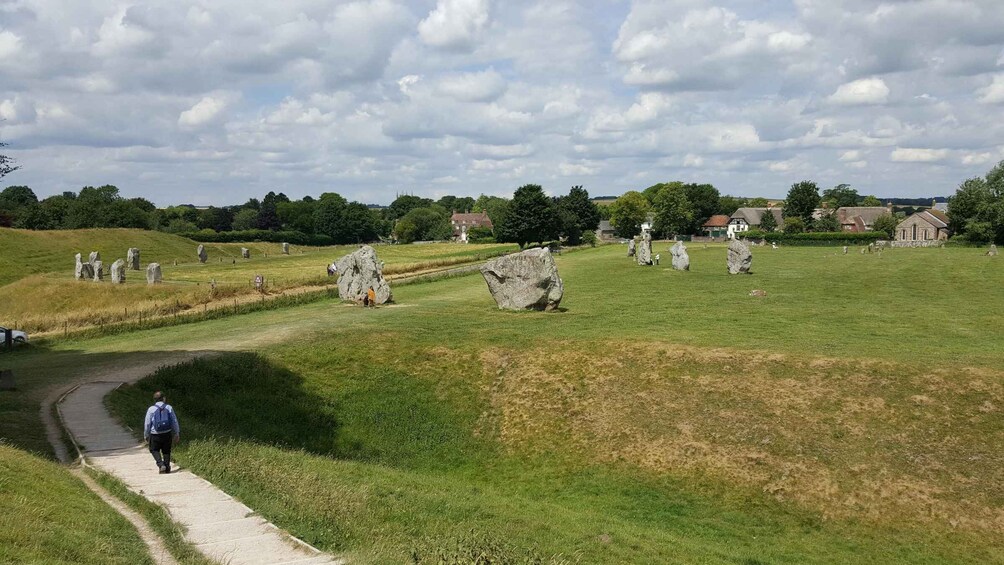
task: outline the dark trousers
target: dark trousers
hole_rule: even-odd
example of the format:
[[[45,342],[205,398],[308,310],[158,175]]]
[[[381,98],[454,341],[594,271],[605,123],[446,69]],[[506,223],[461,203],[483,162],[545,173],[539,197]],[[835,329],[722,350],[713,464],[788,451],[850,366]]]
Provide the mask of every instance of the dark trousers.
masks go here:
[[[158,466],[170,468],[170,461],[173,438],[173,434],[169,432],[161,434],[150,434],[149,439],[149,448]]]

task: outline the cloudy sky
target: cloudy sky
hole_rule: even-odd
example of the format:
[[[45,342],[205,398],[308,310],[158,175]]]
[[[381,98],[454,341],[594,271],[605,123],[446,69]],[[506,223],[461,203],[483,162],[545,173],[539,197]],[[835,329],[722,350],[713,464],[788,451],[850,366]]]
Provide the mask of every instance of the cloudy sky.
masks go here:
[[[1,182],[30,185],[41,196],[90,185],[116,184],[126,196],[144,196],[158,203],[228,204],[277,189],[293,197],[332,191],[366,202],[387,204],[400,191],[433,197],[449,194],[510,194],[518,185],[533,182],[556,194],[581,183],[594,195],[616,194],[670,180],[711,182],[729,194],[781,197],[793,182],[810,178],[826,188],[842,182],[881,196],[947,195],[965,178],[981,174],[1004,156],[1004,8],[999,0],[579,0],[392,0],[328,1],[175,0],[171,2],[80,0],[0,0],[0,138],[24,167]]]

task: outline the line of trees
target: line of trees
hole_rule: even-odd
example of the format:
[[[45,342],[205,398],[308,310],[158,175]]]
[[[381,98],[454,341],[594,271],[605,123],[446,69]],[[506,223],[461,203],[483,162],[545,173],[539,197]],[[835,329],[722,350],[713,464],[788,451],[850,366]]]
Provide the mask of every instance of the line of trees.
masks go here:
[[[764,198],[746,198],[720,194],[719,190],[711,184],[701,183],[684,183],[675,181],[655,184],[641,191],[629,191],[603,210],[618,236],[630,238],[639,234],[643,223],[651,216],[653,220],[652,229],[656,237],[668,237],[698,233],[711,216],[719,214],[730,215],[741,207],[767,207],[768,201]]]
[[[970,178],[962,183],[954,196],[949,199],[948,206],[949,226],[962,239],[976,243],[990,243],[1004,244],[1004,161],[1001,161],[983,177]]]

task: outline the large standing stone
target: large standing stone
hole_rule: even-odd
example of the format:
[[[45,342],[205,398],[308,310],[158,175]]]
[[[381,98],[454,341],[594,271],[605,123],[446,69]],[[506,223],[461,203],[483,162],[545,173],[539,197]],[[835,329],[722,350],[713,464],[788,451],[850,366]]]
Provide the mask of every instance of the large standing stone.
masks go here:
[[[81,254],[77,253],[76,258],[75,278],[78,280],[89,280],[93,279],[95,274],[93,265],[88,262],[86,263],[81,261]]]
[[[126,275],[126,263],[121,259],[117,259],[111,266],[111,281],[115,284],[121,284],[125,283]]]
[[[652,244],[651,235],[648,231],[643,234],[643,239],[636,249],[636,257],[638,265],[653,265],[652,252]]]
[[[672,257],[672,265],[675,270],[684,271],[689,271],[690,263],[689,255],[686,247],[682,241],[677,241],[670,250]]]
[[[282,253],[288,255],[289,253],[289,244],[284,242],[284,243],[280,244],[282,245]]]
[[[991,244],[990,249],[988,252],[989,257],[990,256],[998,256],[998,250],[996,245],[995,244]]]
[[[339,259],[337,264],[339,296],[345,301],[361,302],[370,288],[374,288],[377,305],[392,301],[392,292],[382,273],[382,263],[378,260],[375,250],[367,245],[354,252]]]
[[[140,250],[137,248],[129,248],[127,253],[127,257],[126,262],[129,269],[134,270],[140,270]]]
[[[82,257],[80,253],[76,253],[75,256],[75,279],[80,281],[83,277],[83,268]]]
[[[247,248],[242,247],[241,250],[241,254],[242,258],[246,259],[250,259],[250,250]]]
[[[748,246],[743,242],[736,239],[729,240],[727,255],[727,266],[729,274],[738,274],[743,273],[748,274],[752,263],[752,255]]]
[[[197,253],[200,263],[206,263],[208,256],[206,251],[204,245],[200,244],[197,248]]]
[[[480,270],[499,309],[520,310],[554,310],[559,306],[563,293],[563,284],[550,251],[545,248],[537,248],[497,258],[484,264]]]
[[[636,250],[636,243],[634,239],[631,239],[628,243],[628,248],[627,257],[631,257],[635,256]]]
[[[95,262],[100,260],[100,256],[99,252],[95,251],[91,251],[89,255],[89,260],[87,261],[93,265]]]
[[[150,263],[147,268],[146,273],[147,284],[157,284],[162,282],[162,274],[161,267],[159,263]]]
[[[99,282],[103,281],[104,274],[103,267],[103,261],[97,260],[92,263],[93,271],[93,282]]]

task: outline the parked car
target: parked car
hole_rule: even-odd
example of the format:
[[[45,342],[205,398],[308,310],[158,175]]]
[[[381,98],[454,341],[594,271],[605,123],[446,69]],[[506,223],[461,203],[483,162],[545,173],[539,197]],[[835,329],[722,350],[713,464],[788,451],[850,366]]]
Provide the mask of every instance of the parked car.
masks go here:
[[[22,331],[16,330],[12,330],[4,327],[0,327],[0,345],[6,342],[6,336],[7,332],[12,332],[12,339],[15,344],[23,344],[28,341],[28,337],[26,333]]]

